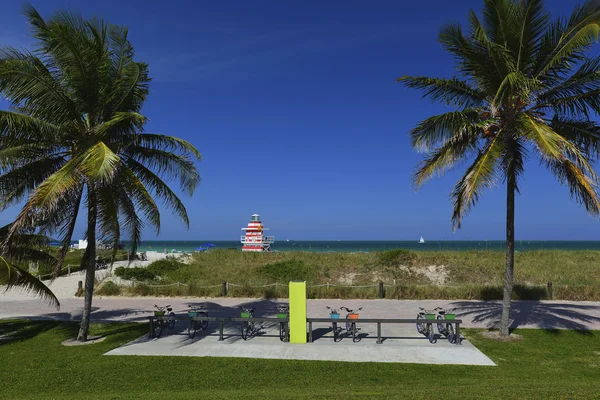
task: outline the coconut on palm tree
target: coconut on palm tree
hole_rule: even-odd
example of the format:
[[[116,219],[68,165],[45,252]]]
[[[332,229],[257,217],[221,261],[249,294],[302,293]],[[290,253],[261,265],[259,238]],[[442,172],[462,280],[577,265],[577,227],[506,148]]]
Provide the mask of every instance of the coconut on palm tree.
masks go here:
[[[592,166],[600,151],[600,128],[594,119],[600,111],[600,57],[589,56],[590,47],[597,42],[600,31],[600,0],[589,0],[575,8],[569,18],[553,18],[541,0],[485,0],[482,19],[472,10],[469,15],[469,25],[466,32],[457,24],[445,26],[439,34],[439,41],[455,60],[457,73],[453,78],[439,78],[404,76],[397,80],[407,86],[424,91],[424,97],[447,104],[454,109],[447,113],[431,117],[419,123],[411,132],[412,146],[426,154],[414,175],[414,182],[417,187],[435,174],[442,174],[460,162],[468,161],[469,166],[451,193],[454,205],[452,220],[454,228],[460,228],[463,217],[477,201],[485,189],[495,186],[499,180],[506,183],[506,262],[501,323],[501,335],[509,335],[509,315],[513,284],[515,198],[524,169],[524,161],[528,155],[537,156],[542,164],[570,191],[572,197],[581,203],[592,216],[600,213],[598,190],[599,179]]]
[[[7,290],[14,287],[18,287],[25,291],[33,294],[45,300],[50,304],[58,308],[60,305],[59,301],[50,289],[37,277],[31,274],[29,270],[30,263],[35,263],[38,267],[53,267],[57,260],[46,251],[49,243],[49,238],[38,234],[22,232],[17,233],[13,233],[10,242],[6,242],[12,229],[10,224],[0,228],[0,272],[0,285],[5,285]]]
[[[201,158],[194,145],[175,137],[143,132],[147,118],[139,112],[149,93],[148,65],[135,60],[133,48],[127,37],[127,29],[96,19],[86,20],[75,14],[60,11],[47,21],[32,7],[27,7],[25,12],[36,40],[35,49],[31,52],[9,48],[0,49],[0,91],[11,103],[10,109],[0,111],[0,203],[5,207],[25,202],[12,227],[12,233],[27,228],[37,227],[41,233],[57,232],[62,243],[56,266],[57,274],[68,250],[80,208],[85,208],[87,246],[82,261],[86,271],[84,310],[78,340],[87,340],[94,285],[97,234],[106,242],[111,242],[116,252],[118,242],[124,238],[130,242],[132,255],[136,251],[145,221],[159,233],[160,213],[157,198],[187,225],[189,221],[185,207],[165,180],[176,179],[183,193],[191,195],[201,179],[193,161]]]

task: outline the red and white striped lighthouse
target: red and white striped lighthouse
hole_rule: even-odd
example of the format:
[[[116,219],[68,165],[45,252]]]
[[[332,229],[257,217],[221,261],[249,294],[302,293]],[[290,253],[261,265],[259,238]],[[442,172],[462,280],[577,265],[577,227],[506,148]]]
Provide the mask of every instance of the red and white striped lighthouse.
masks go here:
[[[262,223],[258,214],[252,214],[251,219],[246,228],[242,228],[242,230],[246,231],[244,236],[241,235],[242,251],[266,252],[270,252],[270,246],[274,241],[274,236],[266,236],[262,233],[269,228],[264,228]]]

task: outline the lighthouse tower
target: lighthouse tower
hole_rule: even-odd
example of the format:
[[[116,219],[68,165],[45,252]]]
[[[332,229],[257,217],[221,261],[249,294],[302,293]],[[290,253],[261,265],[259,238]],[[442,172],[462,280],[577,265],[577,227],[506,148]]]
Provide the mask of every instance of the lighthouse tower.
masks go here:
[[[241,235],[242,251],[265,252],[270,252],[270,246],[274,241],[274,236],[264,236],[263,232],[269,228],[263,228],[263,225],[258,214],[252,214],[251,219],[246,228],[242,228],[242,230],[246,231],[244,236]]]

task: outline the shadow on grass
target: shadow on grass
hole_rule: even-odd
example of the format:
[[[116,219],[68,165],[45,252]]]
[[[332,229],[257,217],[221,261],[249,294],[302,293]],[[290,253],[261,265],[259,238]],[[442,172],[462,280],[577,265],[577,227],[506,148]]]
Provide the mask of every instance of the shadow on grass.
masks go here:
[[[76,335],[79,327],[77,323],[72,322],[39,320],[35,321],[27,320],[21,320],[17,321],[0,323],[0,346],[5,344],[23,341],[33,338],[45,332],[52,330],[66,337],[68,337]]]
[[[511,323],[510,328],[514,330],[522,326],[531,326],[548,331],[557,335],[560,329],[570,329],[582,334],[589,334],[589,324],[600,322],[600,310],[600,306],[594,305],[566,303],[550,303],[534,301],[513,301],[510,314]],[[456,301],[451,303],[455,308],[458,317],[470,317],[474,323],[487,323],[487,328],[499,329],[502,310],[502,302],[486,302]]]

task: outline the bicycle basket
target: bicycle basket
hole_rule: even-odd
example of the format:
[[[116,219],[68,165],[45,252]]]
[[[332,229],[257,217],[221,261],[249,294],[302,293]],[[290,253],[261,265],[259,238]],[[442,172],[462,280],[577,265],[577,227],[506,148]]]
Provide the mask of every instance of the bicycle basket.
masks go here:
[[[456,316],[456,314],[445,314],[445,319],[448,320],[454,320]]]
[[[359,314],[357,313],[352,313],[348,315],[348,319],[357,319],[359,318]]]
[[[188,317],[196,317],[198,316],[198,312],[196,311],[188,311]]]
[[[428,320],[435,320],[436,318],[436,314],[425,314],[425,318]]]
[[[336,319],[336,320],[340,318],[340,315],[336,313],[330,313],[330,318],[332,319]]]
[[[165,311],[154,311],[154,315],[157,316],[163,316],[165,315]]]
[[[251,318],[251,313],[249,312],[241,312],[241,318]]]
[[[288,317],[287,313],[277,313],[277,318],[286,318]]]

